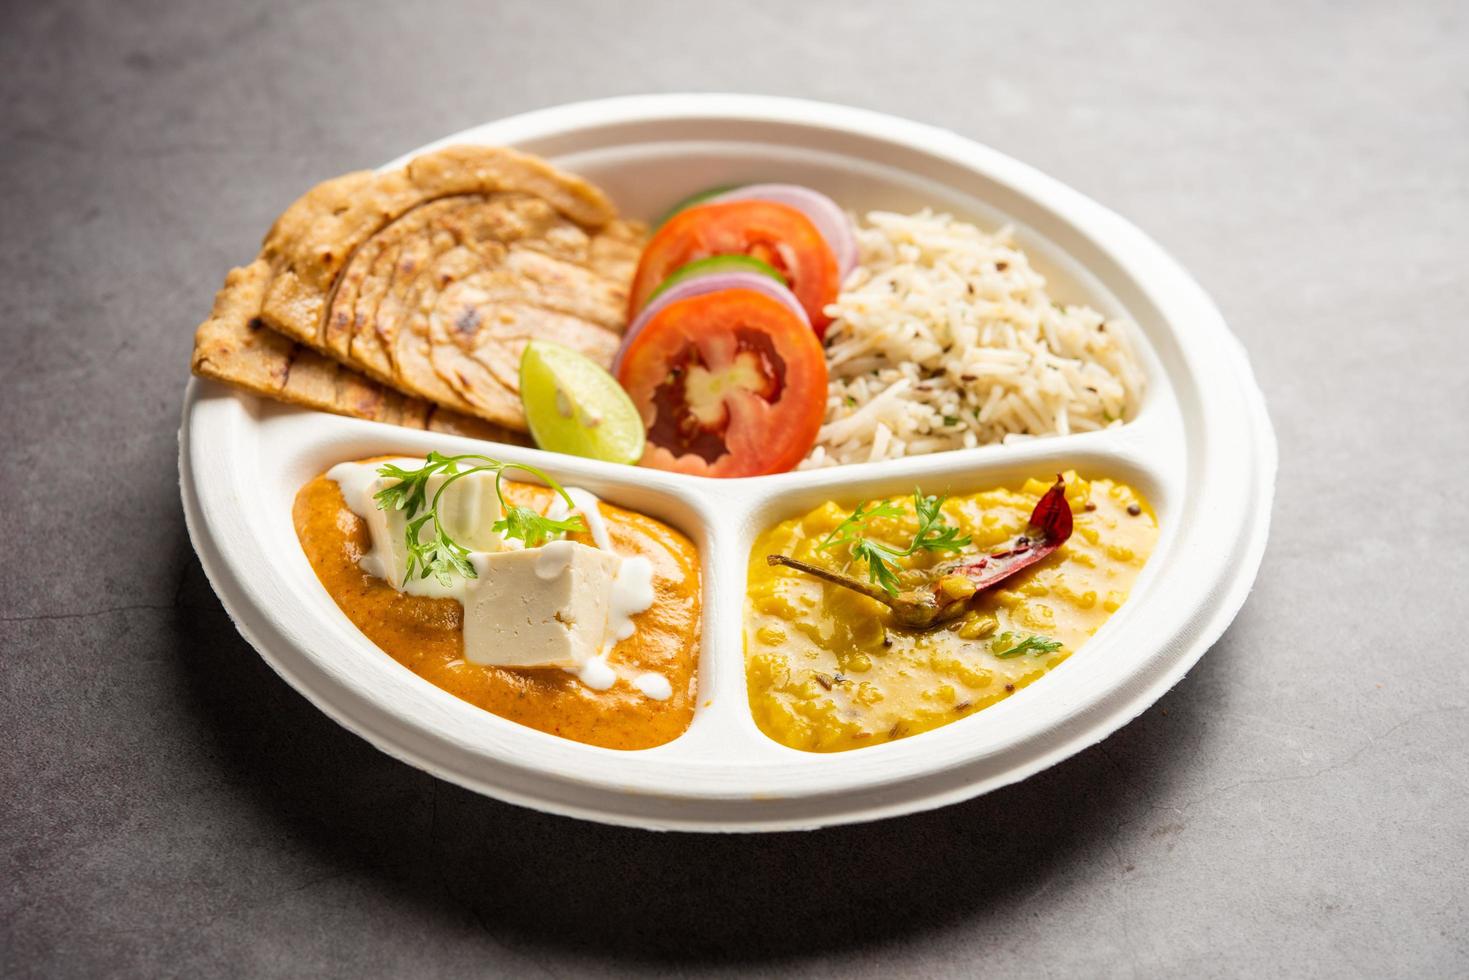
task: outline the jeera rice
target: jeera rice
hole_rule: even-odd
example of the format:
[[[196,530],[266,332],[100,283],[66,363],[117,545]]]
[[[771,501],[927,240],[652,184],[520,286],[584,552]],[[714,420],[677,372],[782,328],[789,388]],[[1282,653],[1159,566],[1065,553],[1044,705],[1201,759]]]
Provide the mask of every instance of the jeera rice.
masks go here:
[[[1128,339],[1132,324],[1107,318],[1090,307],[1053,303],[1046,282],[1015,243],[1008,227],[992,235],[972,225],[927,210],[911,215],[871,211],[857,233],[862,258],[829,311],[834,317],[826,338],[830,381],[824,426],[803,468],[887,459],[1043,436],[1099,430],[1134,416],[1146,381]]]

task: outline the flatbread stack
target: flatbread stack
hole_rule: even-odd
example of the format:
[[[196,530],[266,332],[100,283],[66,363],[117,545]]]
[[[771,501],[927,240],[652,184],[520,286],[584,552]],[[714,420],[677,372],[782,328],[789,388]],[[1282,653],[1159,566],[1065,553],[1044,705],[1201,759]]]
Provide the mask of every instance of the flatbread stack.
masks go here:
[[[275,223],[254,262],[231,272],[195,338],[192,371],[271,398],[339,414],[501,440],[524,441],[525,424],[518,391],[519,356],[530,339],[551,340],[582,352],[604,366],[610,364],[626,324],[627,289],[645,239],[646,228],[620,219],[601,190],[532,156],[503,148],[456,146],[428,154],[391,173],[357,172],[320,184],[292,205]]]

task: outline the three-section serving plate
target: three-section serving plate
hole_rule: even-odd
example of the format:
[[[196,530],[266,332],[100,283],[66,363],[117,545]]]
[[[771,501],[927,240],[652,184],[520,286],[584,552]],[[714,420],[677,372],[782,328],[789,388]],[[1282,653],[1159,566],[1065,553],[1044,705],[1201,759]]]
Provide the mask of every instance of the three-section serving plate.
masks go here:
[[[342,614],[316,579],[294,535],[290,505],[299,486],[337,461],[372,455],[484,449],[484,443],[280,406],[195,379],[187,391],[180,441],[181,490],[190,532],[205,571],[240,632],[286,680],[332,718],[397,758],[475,791],[549,811],[647,828],[731,831],[807,828],[908,813],[965,799],[1026,777],[1098,741],[1140,713],[1178,681],[1232,621],[1254,580],[1267,537],[1276,461],[1274,435],[1244,353],[1201,288],[1153,241],[1118,216],[1035,170],[953,133],[862,110],[767,97],[682,95],[610,99],[534,112],[475,128],[409,154],[456,142],[513,145],[601,184],[627,216],[651,218],[677,199],[710,185],[772,180],[810,184],[854,211],[935,207],[992,227],[1007,222],[1060,296],[1131,318],[1150,383],[1137,419],[1110,430],[886,462],[723,481],[608,464],[506,445],[492,450],[681,528],[701,550],[704,593],[698,708],[687,733],[661,747],[628,753],[575,743],[500,719],[431,685],[374,647]],[[1127,603],[1078,653],[1040,681],[988,709],[934,731],[857,751],[818,755],[785,748],[758,731],[747,708],[742,627],[746,564],[758,531],[830,498],[844,501],[923,488],[965,492],[1074,467],[1084,474],[1116,476],[1143,490],[1157,509],[1160,540]]]

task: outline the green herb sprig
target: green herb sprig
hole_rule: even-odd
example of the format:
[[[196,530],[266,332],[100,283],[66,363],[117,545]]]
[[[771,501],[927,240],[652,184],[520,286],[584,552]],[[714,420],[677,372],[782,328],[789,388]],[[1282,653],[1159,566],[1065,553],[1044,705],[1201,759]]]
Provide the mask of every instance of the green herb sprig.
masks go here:
[[[959,534],[958,528],[949,524],[940,509],[947,498],[924,494],[916,487],[913,494],[914,510],[919,522],[918,530],[906,547],[899,548],[866,536],[868,525],[877,518],[897,518],[903,515],[903,506],[893,501],[881,501],[869,507],[867,500],[860,503],[854,512],[829,533],[817,547],[823,552],[839,545],[847,545],[852,560],[866,564],[870,581],[878,585],[891,595],[899,592],[898,559],[908,557],[921,550],[936,552],[957,551],[971,543],[971,536]]]
[[[994,654],[997,658],[1008,659],[1020,656],[1026,653],[1040,654],[1054,652],[1064,645],[1060,642],[1039,634],[1030,635],[1016,642],[1014,633],[1006,631],[996,638],[996,646],[1002,648]]]
[[[433,575],[447,588],[455,574],[471,579],[478,577],[466,548],[451,538],[439,519],[439,505],[445,491],[456,481],[476,473],[491,472],[495,474],[494,488],[505,515],[491,527],[505,537],[522,541],[527,549],[536,547],[561,534],[586,530],[579,514],[555,520],[526,507],[509,503],[502,490],[505,471],[517,469],[540,479],[571,507],[576,506],[564,488],[547,474],[533,466],[505,462],[477,454],[445,455],[430,451],[421,467],[410,470],[388,462],[377,468],[380,476],[398,481],[378,492],[374,498],[379,509],[406,510],[405,538],[407,557],[404,585],[413,578],[416,570],[420,579]],[[445,478],[430,499],[427,491],[431,477],[444,474]],[[421,540],[423,528],[432,521],[434,531],[428,540]]]

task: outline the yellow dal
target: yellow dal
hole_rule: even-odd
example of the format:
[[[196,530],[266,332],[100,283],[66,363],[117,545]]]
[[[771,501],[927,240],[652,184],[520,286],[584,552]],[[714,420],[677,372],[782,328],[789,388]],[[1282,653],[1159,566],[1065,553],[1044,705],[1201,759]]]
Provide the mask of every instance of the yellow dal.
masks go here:
[[[1157,539],[1157,520],[1148,502],[1129,486],[1103,479],[1087,481],[1067,473],[1067,495],[1076,521],[1073,535],[1056,553],[976,598],[967,619],[920,633],[893,627],[886,605],[785,567],[769,567],[764,556],[776,552],[841,570],[846,548],[816,549],[823,538],[853,511],[831,502],[768,530],[757,541],[750,556],[745,621],[746,672],[750,706],[758,726],[773,739],[797,750],[838,751],[873,745],[945,725],[994,704],[1044,675],[1081,647],[1125,600]],[[950,498],[942,508],[950,523],[974,538],[964,553],[991,552],[1027,529],[1028,517],[1051,481],[1031,479],[1019,490],[1000,489]],[[902,546],[912,539],[918,525],[909,497],[902,518],[873,520],[866,535]],[[1053,653],[995,656],[1034,633],[1065,644]],[[920,553],[901,562],[907,568],[923,568],[953,560],[957,555]],[[866,565],[852,565],[847,571],[865,577]]]

